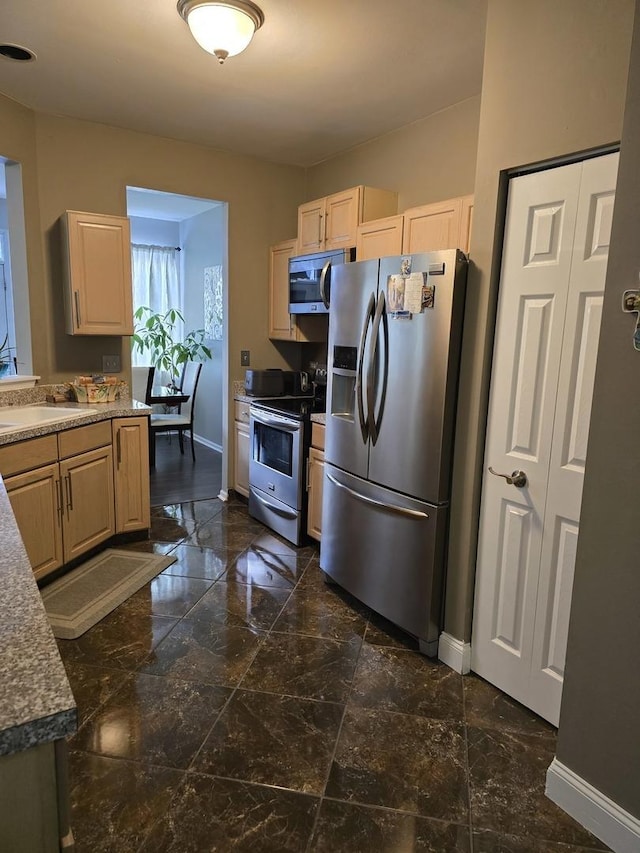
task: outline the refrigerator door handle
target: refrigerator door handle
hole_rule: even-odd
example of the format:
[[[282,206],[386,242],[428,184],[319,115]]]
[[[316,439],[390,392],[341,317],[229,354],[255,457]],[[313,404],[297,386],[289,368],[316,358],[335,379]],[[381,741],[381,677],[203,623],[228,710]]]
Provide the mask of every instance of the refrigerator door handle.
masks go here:
[[[363,391],[363,373],[365,350],[369,325],[373,322],[375,307],[375,294],[372,292],[369,299],[365,314],[359,345],[359,356],[356,377],[356,399],[360,426],[363,442],[367,442],[369,435],[369,428],[370,416],[368,412],[365,417]]]
[[[388,318],[386,308],[385,291],[381,291],[379,296],[374,318],[372,338],[373,342],[370,360],[368,368],[367,391],[367,404],[369,416],[369,433],[374,447],[377,441],[383,416],[387,389],[389,360],[389,341]],[[375,370],[381,322],[384,340],[384,360],[382,380],[382,388],[377,418],[375,412]]]
[[[325,471],[325,475],[335,486],[346,491],[351,495],[362,502],[375,506],[387,511],[412,518],[419,519],[428,519],[429,515],[421,511],[411,509],[393,504],[383,502],[364,495],[358,492],[335,479],[331,474]]]

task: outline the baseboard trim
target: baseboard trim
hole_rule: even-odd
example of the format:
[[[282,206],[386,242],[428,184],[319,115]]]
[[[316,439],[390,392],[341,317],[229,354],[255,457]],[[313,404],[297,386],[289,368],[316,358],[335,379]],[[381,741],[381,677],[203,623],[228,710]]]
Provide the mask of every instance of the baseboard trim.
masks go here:
[[[465,674],[470,673],[471,653],[471,644],[462,641],[443,631],[439,636],[438,654],[438,658],[458,673]]]
[[[547,771],[545,794],[556,804],[617,853],[636,853],[640,848],[640,820],[626,811],[573,771],[555,758]]]
[[[229,495],[227,490],[225,489],[221,489],[220,493],[219,491],[218,499],[224,502],[228,502],[229,498]]]
[[[197,443],[207,447],[215,451],[222,453],[222,446],[215,443],[201,436],[194,434],[193,438],[195,443]],[[171,436],[177,436],[178,434],[177,430],[168,430],[164,431],[164,435]]]
[[[194,437],[194,441],[207,447],[215,451],[222,453],[222,446],[211,441],[199,435],[195,434]]]

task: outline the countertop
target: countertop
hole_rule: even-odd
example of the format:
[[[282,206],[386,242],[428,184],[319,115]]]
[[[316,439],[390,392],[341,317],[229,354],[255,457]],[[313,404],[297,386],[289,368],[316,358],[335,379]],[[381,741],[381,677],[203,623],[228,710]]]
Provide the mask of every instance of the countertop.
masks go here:
[[[65,408],[74,408],[81,412],[91,409],[96,411],[90,414],[85,414],[81,417],[38,425],[32,425],[6,433],[0,433],[0,446],[80,426],[118,417],[128,417],[151,414],[152,409],[144,404],[134,400],[125,399],[111,403],[97,403],[93,404],[66,402],[59,404]],[[0,395],[0,421],[2,421],[2,413],[4,406],[3,395]],[[47,404],[42,401],[34,401],[41,405],[48,405],[54,410],[57,404]],[[21,401],[18,405],[29,405],[33,403]]]
[[[75,701],[44,608],[41,597],[4,486],[0,477],[0,537],[2,544],[0,567],[3,594],[0,600],[0,756],[21,751],[38,744],[53,741],[73,733],[77,727],[77,713]]]

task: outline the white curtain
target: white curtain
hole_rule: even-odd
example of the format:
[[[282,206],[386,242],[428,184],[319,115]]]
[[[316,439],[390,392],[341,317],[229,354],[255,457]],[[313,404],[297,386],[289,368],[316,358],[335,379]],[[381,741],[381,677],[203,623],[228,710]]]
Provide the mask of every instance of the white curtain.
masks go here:
[[[171,307],[183,311],[182,290],[179,279],[178,250],[168,247],[150,245],[132,244],[132,268],[134,311],[141,306],[147,306],[155,312],[164,313]],[[136,348],[132,352],[132,365],[141,366],[149,363],[148,353],[141,353]],[[182,323],[178,320],[176,324],[176,339],[182,340],[183,335]]]

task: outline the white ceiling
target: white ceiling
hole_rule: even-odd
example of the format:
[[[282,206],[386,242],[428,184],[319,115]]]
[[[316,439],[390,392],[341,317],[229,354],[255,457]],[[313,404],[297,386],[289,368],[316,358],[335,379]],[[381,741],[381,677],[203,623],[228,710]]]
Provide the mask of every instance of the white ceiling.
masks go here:
[[[19,44],[36,52],[36,62],[19,63],[0,58],[0,92],[39,111],[89,120],[232,150],[277,162],[308,166],[480,93],[487,0],[258,0],[266,20],[245,52],[221,65],[197,45],[176,9],[176,0],[2,0],[0,11],[0,42]]]
[[[214,202],[210,200],[140,188],[134,188],[128,187],[126,192],[128,216],[148,218],[178,222],[185,220],[216,207],[221,202]]]

